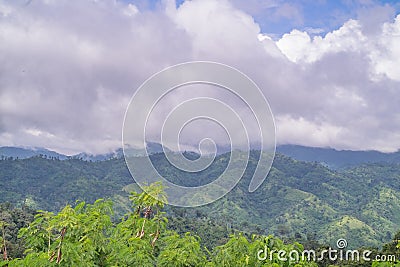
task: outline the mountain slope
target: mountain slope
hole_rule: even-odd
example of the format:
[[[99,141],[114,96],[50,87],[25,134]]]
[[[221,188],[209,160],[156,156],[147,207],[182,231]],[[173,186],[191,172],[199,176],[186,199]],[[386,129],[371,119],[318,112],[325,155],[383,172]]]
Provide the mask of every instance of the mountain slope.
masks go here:
[[[400,165],[384,163],[364,165],[338,172],[325,167],[320,164],[303,162],[278,154],[266,181],[253,193],[248,193],[248,185],[257,162],[257,152],[252,152],[249,164],[242,180],[229,194],[212,204],[201,207],[189,209],[167,207],[168,213],[173,217],[207,218],[220,224],[250,232],[272,233],[285,238],[313,236],[321,242],[333,244],[340,238],[347,238],[350,247],[369,246],[376,246],[390,240],[392,234],[400,230]],[[51,160],[39,157],[20,160],[0,160],[0,202],[25,203],[41,209],[57,211],[67,203],[74,204],[75,200],[79,199],[91,202],[98,198],[112,198],[119,211],[123,212],[128,205],[127,194],[135,186],[123,159],[119,158],[96,162],[89,162],[77,159]],[[192,186],[206,183],[216,178],[224,169],[229,158],[229,154],[219,155],[209,169],[198,173],[189,175],[170,167],[164,155],[159,153],[151,156],[153,163],[165,178],[177,183]]]
[[[400,163],[400,152],[390,153],[384,153],[377,151],[360,151],[342,150],[338,150],[330,148],[308,147],[296,145],[282,145],[277,147],[277,152],[286,155],[295,159],[304,161],[313,162],[318,162],[323,163],[330,167],[335,169],[340,168],[354,166],[365,163],[377,163],[381,162],[396,163]]]
[[[363,151],[337,150],[330,148],[312,147],[308,147],[296,145],[280,145],[275,149],[279,153],[288,156],[297,160],[312,162],[319,162],[328,167],[334,169],[338,169],[346,167],[353,167],[360,164],[385,162],[390,163],[400,163],[400,152],[390,153],[384,153],[376,151]],[[18,158],[22,159],[34,156],[43,155],[49,157],[54,157],[62,160],[73,157],[89,161],[101,161],[117,157],[123,157],[123,150],[120,148],[111,153],[99,154],[95,155],[83,152],[72,156],[68,156],[43,148],[31,148],[9,147],[0,147],[0,156]],[[148,154],[153,154],[162,153],[164,149],[167,153],[172,151],[165,147],[160,144],[148,141],[146,149]],[[132,156],[142,156],[146,155],[145,149],[126,148],[125,152]],[[231,150],[229,146],[217,146],[217,154],[219,155],[227,153]]]
[[[24,158],[28,158],[41,155],[51,158],[57,158],[62,160],[67,158],[67,156],[44,148],[31,148],[11,147],[0,147],[0,157],[8,157],[24,159]]]

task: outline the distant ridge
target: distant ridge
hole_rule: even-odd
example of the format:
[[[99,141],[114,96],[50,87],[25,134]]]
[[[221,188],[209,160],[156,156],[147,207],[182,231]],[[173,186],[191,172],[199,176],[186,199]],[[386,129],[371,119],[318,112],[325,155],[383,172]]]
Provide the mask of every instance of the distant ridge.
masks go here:
[[[384,153],[377,151],[362,151],[338,150],[331,148],[309,147],[297,145],[281,145],[276,148],[277,153],[285,155],[297,160],[311,162],[318,162],[332,169],[337,169],[359,165],[359,164],[384,162],[389,163],[400,163],[400,152],[390,153]],[[95,155],[83,152],[72,156],[62,154],[43,148],[6,147],[0,147],[0,157],[9,157],[23,159],[41,155],[50,158],[56,158],[63,160],[70,158],[78,158],[87,161],[101,161],[110,159],[123,157],[123,152],[122,147],[113,152]],[[147,149],[148,154],[162,153],[164,148],[167,153],[172,151],[158,143],[148,142]],[[133,156],[143,156],[147,154],[144,149],[129,149],[125,152]],[[229,152],[229,147],[222,146],[217,148],[217,154],[223,154]]]
[[[277,147],[277,152],[298,160],[310,162],[319,162],[327,166],[327,167],[335,169],[349,167],[361,164],[385,162],[390,163],[400,163],[400,151],[392,153],[385,153],[377,151],[360,151],[342,150],[338,150],[331,148],[327,148],[309,147],[297,145],[281,145]]]
[[[57,158],[61,160],[67,159],[69,157],[67,156],[44,148],[40,148],[32,147],[34,148],[13,147],[6,146],[4,147],[0,147],[0,157],[15,158],[23,159],[41,155],[46,157],[53,158]]]
[[[123,157],[123,152],[122,148],[120,148],[113,152],[104,154],[100,154],[96,155],[83,152],[69,157],[74,158],[76,158],[87,161],[101,161],[108,160],[114,158],[119,158]]]
[[[6,146],[4,147],[0,147],[0,157],[6,158],[23,159],[29,158],[37,156],[42,156],[46,158],[55,158],[61,160],[65,160],[71,158],[76,158],[81,159],[87,161],[101,161],[117,157],[123,157],[122,149],[119,149],[114,152],[105,154],[95,155],[83,152],[75,155],[70,156],[66,155],[50,150],[44,148],[40,148],[32,147],[34,148],[20,147],[12,147]]]

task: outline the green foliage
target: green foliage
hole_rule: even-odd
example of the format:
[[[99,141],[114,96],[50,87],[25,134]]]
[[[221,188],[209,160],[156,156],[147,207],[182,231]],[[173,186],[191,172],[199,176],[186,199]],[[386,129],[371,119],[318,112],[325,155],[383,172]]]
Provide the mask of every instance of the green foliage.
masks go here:
[[[388,256],[392,259],[384,262],[380,261],[375,261],[372,263],[372,267],[400,267],[400,232],[398,232],[394,237],[392,241],[384,245],[382,249],[379,253],[380,256],[384,255],[388,260]]]
[[[172,266],[180,267],[199,266],[204,266],[206,262],[206,257],[200,246],[199,238],[191,235],[187,233],[182,237],[175,233],[174,233],[161,239],[161,250],[159,255],[157,259],[157,266],[165,266],[163,267]]]
[[[21,208],[14,208],[9,202],[4,204],[0,204],[0,250],[3,259],[5,252],[8,258],[14,258],[23,256],[24,245],[23,240],[17,239],[17,235],[20,228],[25,227],[33,220],[34,212],[25,206]]]
[[[42,254],[47,255],[50,262],[62,263],[65,266],[76,266],[80,264],[95,264],[102,267],[109,249],[107,237],[111,228],[112,205],[111,201],[106,201],[99,199],[93,204],[87,204],[84,202],[78,202],[74,208],[68,205],[56,215],[48,212],[41,212],[35,216],[35,220],[26,228],[21,229],[19,235],[25,242],[28,248],[27,253],[39,253],[39,258],[43,258]]]
[[[160,200],[166,200],[162,185],[159,182],[143,188],[146,189],[141,193],[132,192],[130,198],[132,202],[134,212],[126,215],[116,227],[110,239],[110,245],[115,248],[110,252],[110,262],[118,266],[154,266],[156,260],[155,257],[158,250],[157,242],[160,237],[161,232],[165,230],[167,221],[165,213],[160,210],[164,207],[164,203]]]
[[[283,241],[272,236],[256,236],[254,235],[250,241],[241,234],[233,235],[225,245],[217,247],[214,251],[212,266],[318,266],[312,262],[307,262],[300,257],[291,259],[290,257],[285,261],[279,259],[277,251],[284,251],[288,254],[294,252],[298,253],[295,255],[301,255],[304,247],[298,243],[288,244],[284,244]]]
[[[171,230],[175,231],[180,234],[185,234],[187,231],[199,237],[201,245],[212,251],[213,247],[221,245],[227,242],[229,238],[229,235],[233,233],[233,230],[228,227],[230,226],[225,223],[209,219],[206,217],[185,217],[185,213],[173,216],[169,215],[167,228]]]
[[[29,226],[21,228],[19,232],[19,238],[25,242],[26,250],[26,256],[0,262],[0,266],[113,266],[176,266],[180,267],[195,266],[315,266],[315,264],[302,261],[282,261],[274,255],[272,260],[260,260],[257,256],[260,250],[267,249],[266,253],[279,249],[289,251],[294,250],[300,252],[304,249],[299,243],[285,244],[279,239],[269,236],[253,236],[250,241],[242,234],[232,235],[226,244],[217,247],[210,251],[200,245],[200,237],[187,233],[181,235],[166,228],[167,220],[162,209],[164,204],[161,200],[165,197],[162,185],[157,183],[149,186],[141,193],[132,193],[131,198],[133,209],[117,223],[112,223],[113,210],[111,201],[100,199],[91,204],[80,201],[74,207],[67,205],[57,214],[49,212],[39,211]]]
[[[255,256],[256,252],[246,238],[241,235],[233,235],[225,245],[220,246],[216,248],[214,253],[213,262],[215,266],[256,266],[249,263],[253,263],[258,260]]]
[[[392,234],[399,230],[400,220],[400,164],[380,164],[361,165],[348,170],[334,171],[316,163],[301,162],[278,154],[275,159],[271,170],[265,182],[253,193],[248,193],[248,186],[257,163],[257,152],[252,151],[248,166],[242,179],[230,193],[210,205],[195,208],[184,212],[166,206],[164,217],[169,218],[168,228],[182,234],[188,231],[201,237],[201,246],[214,247],[226,242],[229,235],[238,230],[246,233],[248,237],[255,233],[262,234],[273,234],[285,240],[306,240],[307,236],[314,235],[313,241],[334,246],[338,238],[347,238],[350,249],[362,246],[377,247],[393,238]],[[0,202],[10,201],[20,206],[27,205],[52,212],[56,212],[66,205],[73,205],[76,199],[90,203],[99,198],[112,199],[114,204],[114,221],[130,210],[129,193],[135,186],[123,159],[114,159],[97,162],[90,162],[74,159],[62,161],[37,157],[22,160],[0,160]],[[196,186],[206,184],[223,172],[229,160],[229,154],[219,155],[208,169],[201,172],[188,174],[170,166],[162,152],[151,156],[152,163],[166,179],[184,186]],[[150,193],[153,198],[158,192]],[[154,212],[158,214],[156,204]],[[218,230],[209,229],[216,226]],[[144,202],[144,208],[149,204]]]

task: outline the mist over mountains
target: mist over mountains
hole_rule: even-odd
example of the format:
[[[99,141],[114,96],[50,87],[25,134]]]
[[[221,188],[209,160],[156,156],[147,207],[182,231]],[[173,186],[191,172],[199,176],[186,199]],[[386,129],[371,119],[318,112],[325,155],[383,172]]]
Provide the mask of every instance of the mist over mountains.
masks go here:
[[[355,166],[360,164],[371,163],[400,163],[400,151],[392,153],[385,153],[371,150],[367,151],[337,150],[332,148],[312,147],[297,145],[280,145],[276,147],[276,152],[290,157],[294,159],[309,162],[318,162],[332,169],[337,169]],[[0,148],[0,157],[9,157],[23,159],[41,155],[47,158],[56,158],[62,160],[70,158],[75,158],[87,161],[101,161],[109,159],[123,157],[123,149],[121,148],[109,153],[95,155],[83,152],[70,156],[44,148],[12,147],[5,146]],[[147,145],[147,154],[163,153],[163,149],[167,152],[172,151],[158,143],[149,142]],[[130,156],[142,156],[146,155],[146,150],[132,148],[126,151]],[[217,146],[217,155],[221,155],[230,151],[230,146]]]
[[[354,166],[367,163],[380,163],[384,162],[389,163],[400,163],[400,151],[392,153],[385,153],[371,150],[367,151],[338,150],[331,148],[310,147],[295,145],[282,145],[277,147],[277,152],[288,156],[295,159],[310,162],[319,162],[330,168],[336,169],[341,168]]]

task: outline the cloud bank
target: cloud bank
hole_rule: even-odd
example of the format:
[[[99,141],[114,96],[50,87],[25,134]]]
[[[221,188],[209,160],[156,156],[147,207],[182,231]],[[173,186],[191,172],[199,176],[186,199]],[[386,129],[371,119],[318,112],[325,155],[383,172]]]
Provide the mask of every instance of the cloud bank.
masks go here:
[[[193,60],[210,60],[230,65],[242,71],[256,82],[269,101],[276,120],[278,145],[291,143],[314,146],[328,146],[341,149],[396,151],[400,148],[400,40],[400,15],[396,15],[389,6],[375,6],[360,12],[359,16],[346,21],[340,28],[322,35],[294,29],[275,40],[263,32],[252,16],[235,3],[223,0],[200,0],[186,1],[177,8],[174,1],[166,1],[152,9],[141,8],[132,4],[110,0],[86,1],[67,1],[37,0],[25,3],[21,1],[0,2],[0,145],[40,146],[71,154],[82,151],[101,153],[121,147],[121,132],[125,110],[133,93],[149,76],[170,65]],[[176,92],[165,104],[166,108],[190,97],[190,93]],[[204,94],[226,99],[224,93],[204,88]],[[202,133],[195,129],[187,135],[196,141]],[[199,95],[202,89],[196,89],[194,94]],[[232,98],[231,103],[235,107],[236,101]],[[237,110],[243,108],[237,103]],[[160,108],[160,114],[167,112]]]

